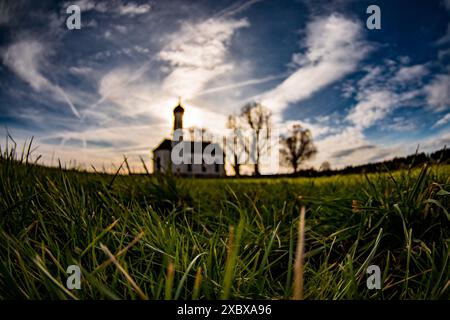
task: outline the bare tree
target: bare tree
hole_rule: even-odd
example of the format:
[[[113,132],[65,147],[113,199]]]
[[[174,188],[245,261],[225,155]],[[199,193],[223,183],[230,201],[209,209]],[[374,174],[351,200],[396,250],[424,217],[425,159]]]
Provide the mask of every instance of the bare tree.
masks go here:
[[[189,133],[190,139],[190,141],[197,141],[195,142],[202,141],[207,141],[211,140],[211,134],[206,128],[202,128],[194,126],[187,128]]]
[[[331,165],[328,161],[324,161],[321,165],[320,167],[320,171],[327,171],[331,170]]]
[[[231,144],[227,150],[230,154],[232,158],[231,166],[232,166],[236,176],[240,176],[241,161],[243,156],[245,157],[248,153],[248,146],[242,136],[242,120],[234,114],[228,117],[227,128],[231,130]]]
[[[266,143],[269,141],[271,126],[271,112],[261,104],[257,102],[253,102],[244,106],[241,111],[241,116],[243,120],[253,131],[255,136],[253,141],[255,162],[254,169],[254,175],[260,175],[260,159],[264,152],[268,150],[271,147]]]
[[[293,168],[294,173],[297,173],[300,165],[302,161],[309,159],[314,156],[317,152],[317,150],[313,143],[312,139],[312,135],[310,130],[302,128],[300,125],[293,125],[289,131],[289,136],[281,136],[281,149],[280,151],[282,158],[280,159]]]
[[[233,159],[233,161],[231,164],[235,172],[235,176],[240,176],[240,166],[238,150],[238,120],[235,115],[230,115],[228,118],[227,124],[227,128],[232,130],[232,135],[233,133],[232,140],[233,138],[231,150]]]

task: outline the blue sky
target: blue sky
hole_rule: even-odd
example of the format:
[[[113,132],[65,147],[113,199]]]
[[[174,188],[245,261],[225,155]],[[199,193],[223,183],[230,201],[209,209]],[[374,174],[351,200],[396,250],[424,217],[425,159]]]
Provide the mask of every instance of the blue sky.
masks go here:
[[[273,112],[275,126],[282,131],[292,124],[299,123],[311,129],[320,153],[306,165],[318,166],[326,159],[335,168],[386,159],[413,153],[419,144],[422,151],[432,151],[450,144],[450,1],[373,1],[353,0],[317,1],[309,0],[287,1],[128,1],[124,0],[32,1],[0,1],[0,130],[4,137],[7,129],[18,143],[34,135],[43,163],[55,165],[58,158],[65,162],[74,161],[85,166],[108,167],[119,164],[125,153],[135,167],[140,167],[139,155],[149,161],[151,149],[170,134],[173,108],[181,95],[186,108],[185,125],[206,127],[214,133],[224,132],[227,115],[238,112],[249,101],[260,101]],[[82,30],[67,30],[65,9],[71,4],[78,4],[81,9]],[[367,7],[376,3],[381,9],[381,30],[366,29]]]

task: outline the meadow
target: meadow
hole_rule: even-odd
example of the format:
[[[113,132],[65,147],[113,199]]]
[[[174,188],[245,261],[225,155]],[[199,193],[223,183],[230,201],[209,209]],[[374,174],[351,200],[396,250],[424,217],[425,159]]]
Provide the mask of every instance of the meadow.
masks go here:
[[[313,178],[284,178],[206,179],[143,175],[114,175],[44,167],[34,164],[25,156],[12,150],[2,153],[0,161],[0,299],[292,299],[294,282],[300,277],[304,280],[303,299],[450,299],[450,165],[430,165],[393,172]],[[298,241],[300,207],[305,207],[304,253],[304,267],[300,274],[294,271]],[[382,271],[382,289],[370,290],[366,287],[367,266],[377,264]],[[79,265],[82,271],[81,290],[66,289],[67,269],[68,265]]]

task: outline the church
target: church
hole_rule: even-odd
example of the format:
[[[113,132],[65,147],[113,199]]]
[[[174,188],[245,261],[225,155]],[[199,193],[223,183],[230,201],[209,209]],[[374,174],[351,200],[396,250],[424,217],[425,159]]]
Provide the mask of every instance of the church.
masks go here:
[[[177,106],[173,109],[174,118],[172,139],[164,139],[153,151],[153,173],[164,173],[171,172],[176,175],[185,176],[201,176],[218,177],[226,175],[224,163],[224,154],[220,145],[209,141],[189,141],[183,139],[183,121],[184,109],[179,101]],[[189,152],[182,157],[189,160],[179,163],[173,163],[172,153],[177,152],[181,150]],[[216,153],[219,156],[214,158],[222,160],[211,163],[211,161],[205,161],[204,154],[208,154],[208,150],[212,151],[213,157]]]

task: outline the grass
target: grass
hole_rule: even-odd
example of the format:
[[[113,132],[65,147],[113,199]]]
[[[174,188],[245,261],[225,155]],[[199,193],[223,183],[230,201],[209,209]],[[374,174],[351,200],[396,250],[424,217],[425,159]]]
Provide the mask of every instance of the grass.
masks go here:
[[[35,165],[25,148],[21,155],[12,147],[0,157],[0,299],[290,299],[450,299],[450,213],[450,166],[437,165],[395,172],[315,178],[237,179],[178,179],[170,176],[128,175],[112,175],[71,171]],[[67,267],[73,264],[80,265],[82,272],[81,290],[66,290]],[[382,271],[382,290],[367,290],[367,266],[377,264]],[[301,207],[306,207],[303,233],[299,231]]]

